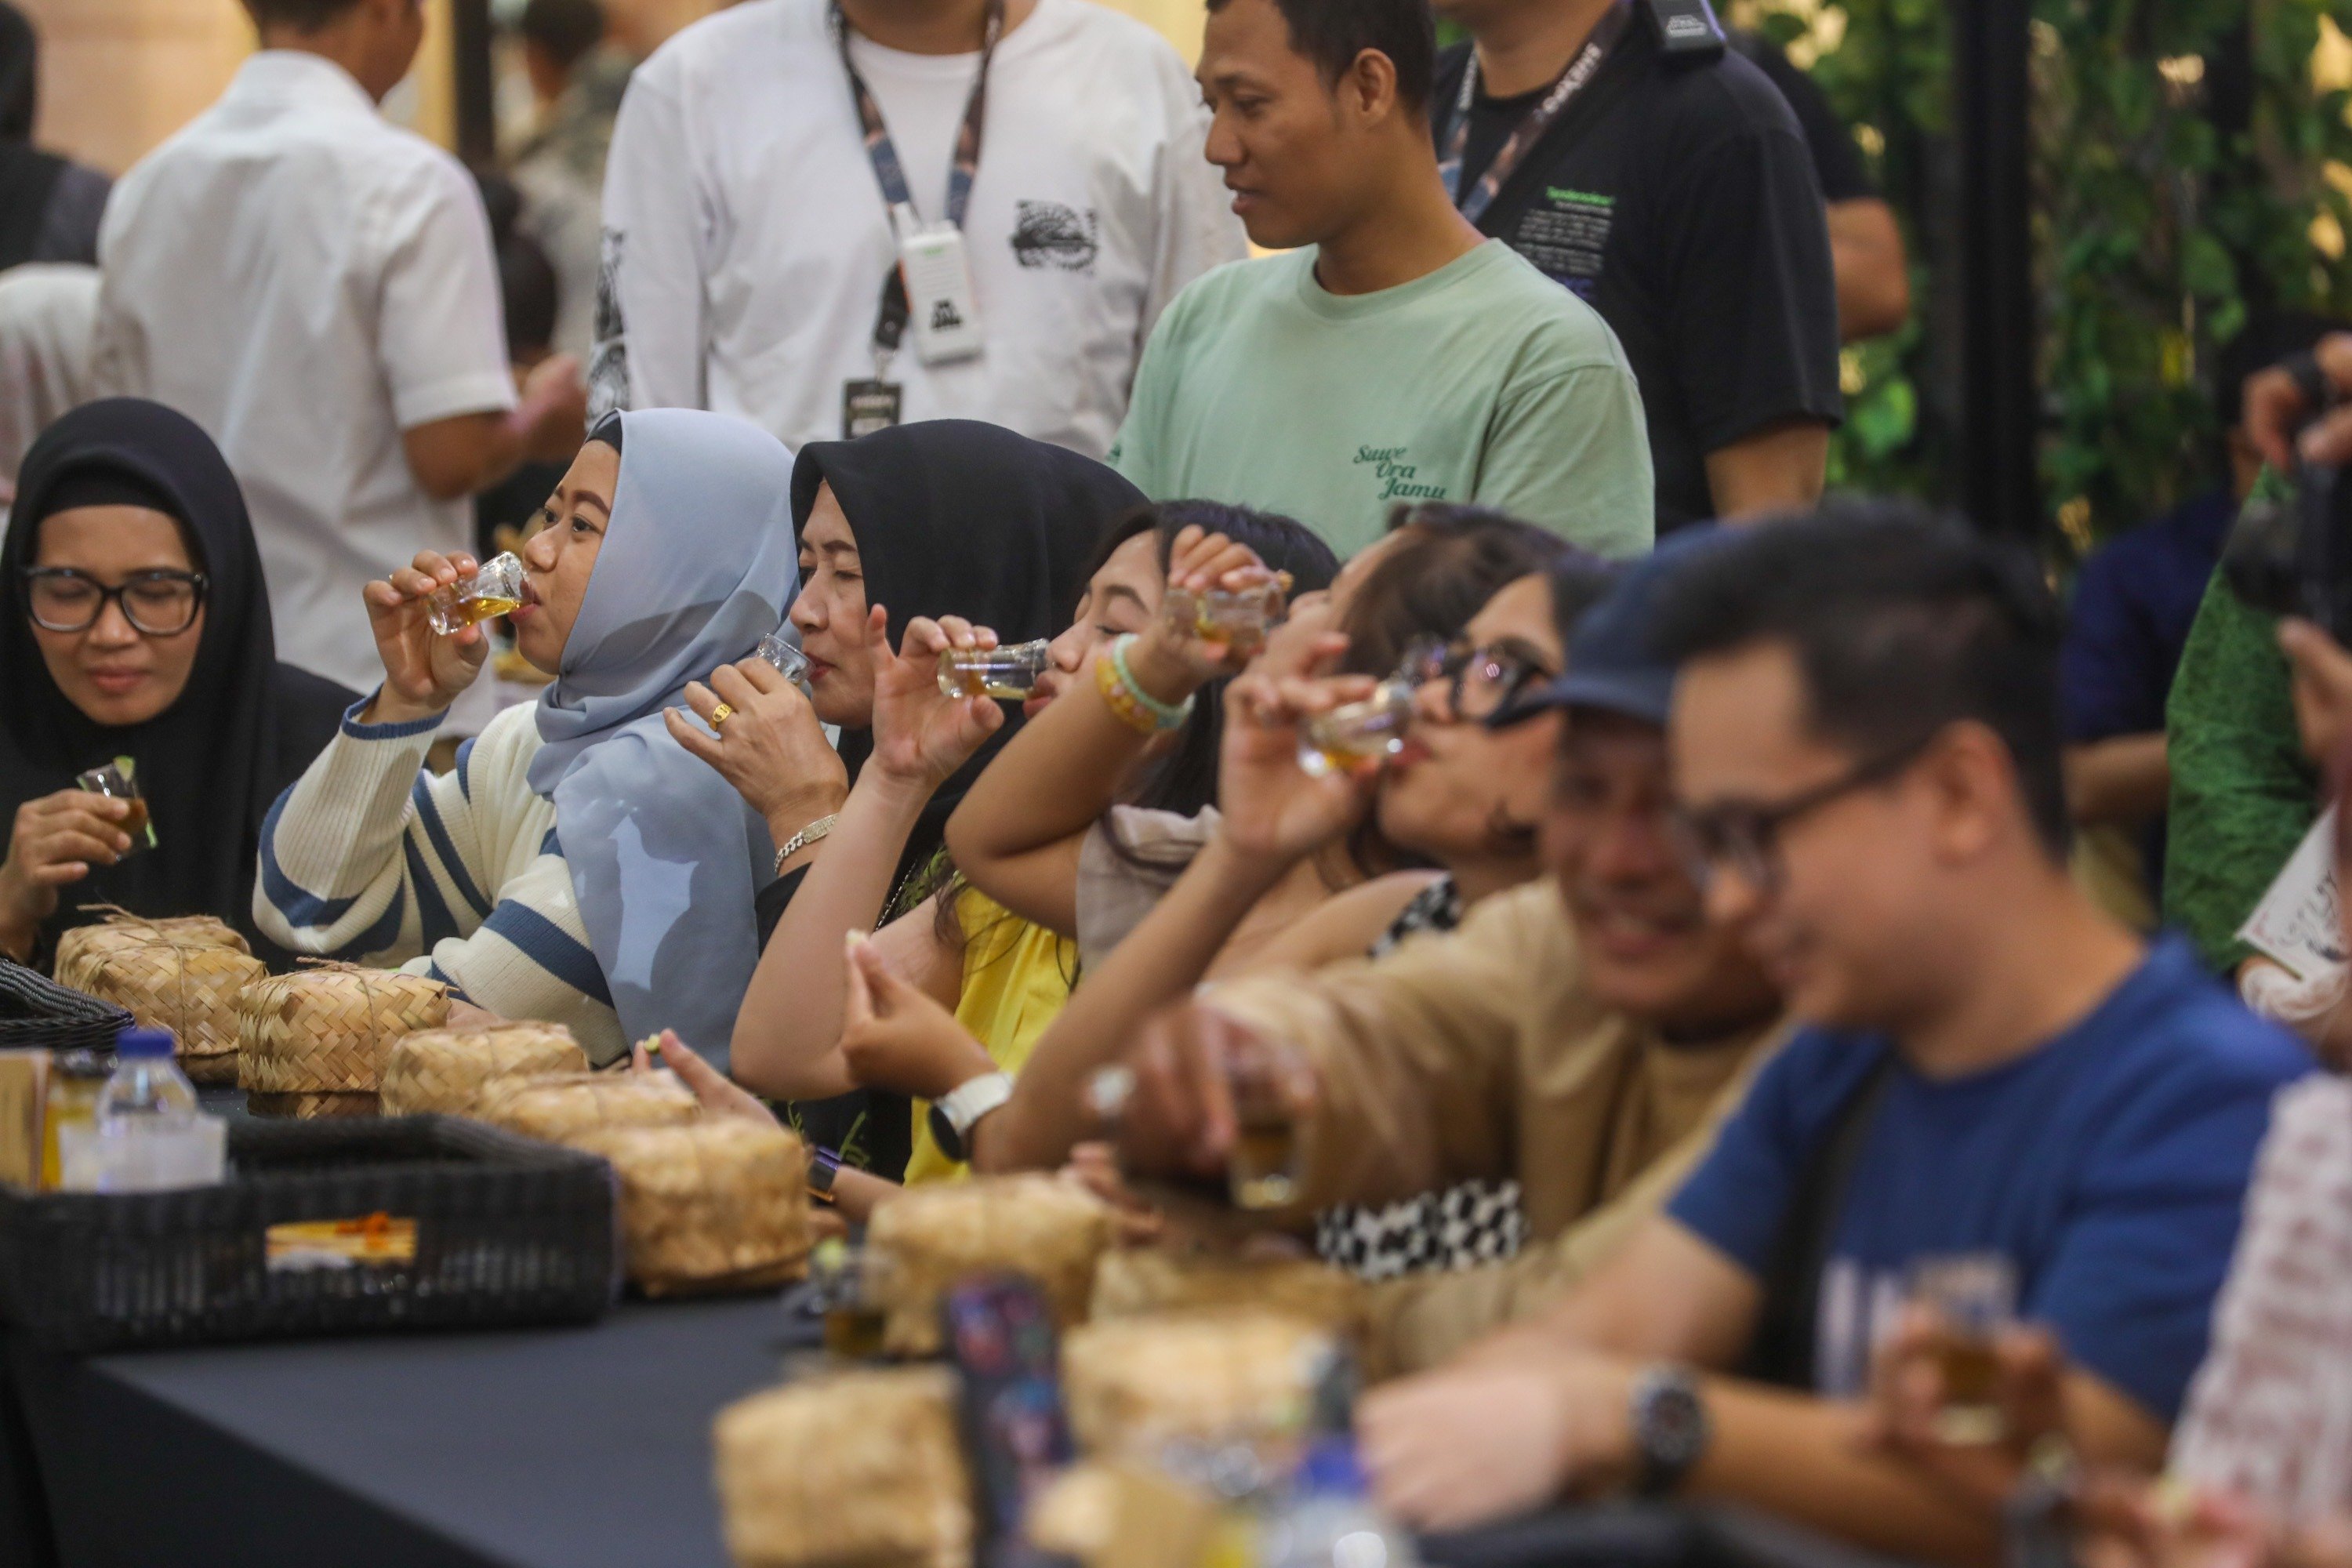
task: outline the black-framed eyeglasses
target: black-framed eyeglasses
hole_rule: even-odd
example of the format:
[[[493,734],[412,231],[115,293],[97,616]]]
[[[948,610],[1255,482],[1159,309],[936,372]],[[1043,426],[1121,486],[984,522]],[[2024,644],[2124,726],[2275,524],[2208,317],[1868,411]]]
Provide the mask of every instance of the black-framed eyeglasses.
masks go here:
[[[173,570],[133,572],[121,584],[110,588],[77,568],[28,568],[22,574],[28,613],[37,626],[54,632],[82,632],[97,622],[110,600],[117,604],[133,629],[146,636],[167,637],[185,632],[194,620],[208,584],[205,574]]]
[[[1706,807],[1675,806],[1668,815],[1668,828],[1693,879],[1704,889],[1723,869],[1729,869],[1763,897],[1777,895],[1785,882],[1786,869],[1780,847],[1780,833],[1799,820],[1846,796],[1892,780],[1909,767],[1936,738],[1933,731],[1787,799],[1769,805],[1736,801]]]
[[[1466,722],[1486,720],[1536,682],[1551,679],[1558,674],[1530,647],[1509,640],[1477,646],[1423,638],[1411,645],[1400,667],[1398,679],[1415,686],[1440,679],[1448,681],[1449,703],[1454,715]]]

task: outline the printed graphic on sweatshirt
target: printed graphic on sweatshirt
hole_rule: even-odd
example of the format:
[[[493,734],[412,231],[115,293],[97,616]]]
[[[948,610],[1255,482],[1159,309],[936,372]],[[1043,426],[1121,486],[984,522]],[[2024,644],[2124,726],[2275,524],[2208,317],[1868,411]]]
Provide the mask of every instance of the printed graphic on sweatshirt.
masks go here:
[[[1021,200],[1016,203],[1016,222],[1010,242],[1019,264],[1025,268],[1048,268],[1069,272],[1092,273],[1099,249],[1097,216],[1091,207],[1083,213],[1060,202]]]
[[[625,243],[624,231],[607,227],[603,229],[593,330],[593,341],[586,379],[588,418],[591,425],[609,412],[629,410],[631,396],[624,317],[620,304],[618,278]]]
[[[1444,485],[1418,477],[1418,465],[1410,460],[1407,446],[1375,447],[1360,444],[1351,461],[1355,466],[1370,466],[1381,487],[1375,499],[1380,501],[1399,500],[1442,500],[1448,498]]]

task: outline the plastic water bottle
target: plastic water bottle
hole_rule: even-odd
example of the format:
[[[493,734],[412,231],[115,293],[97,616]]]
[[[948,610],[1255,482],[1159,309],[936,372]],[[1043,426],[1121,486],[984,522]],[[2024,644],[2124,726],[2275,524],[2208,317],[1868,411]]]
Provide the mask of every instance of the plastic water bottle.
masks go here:
[[[89,1181],[76,1182],[69,1172],[67,1184],[109,1193],[148,1191],[207,1184],[221,1181],[225,1170],[226,1122],[200,1113],[194,1088],[176,1066],[170,1031],[130,1027],[117,1040],[117,1067],[99,1096],[93,1124],[87,1133]]]
[[[1369,1486],[1350,1438],[1341,1436],[1318,1440],[1300,1463],[1287,1500],[1265,1521],[1261,1561],[1270,1568],[1415,1568],[1417,1560],[1411,1540],[1370,1502]]]

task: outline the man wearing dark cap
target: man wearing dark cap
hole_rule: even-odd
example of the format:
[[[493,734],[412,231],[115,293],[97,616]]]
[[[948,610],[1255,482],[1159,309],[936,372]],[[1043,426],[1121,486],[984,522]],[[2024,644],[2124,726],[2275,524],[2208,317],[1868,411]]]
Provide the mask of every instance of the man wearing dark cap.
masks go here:
[[[1651,600],[1665,571],[1717,533],[1707,528],[1681,534],[1631,572],[1579,625],[1563,677],[1496,715],[1505,724],[1553,706],[1570,709],[1542,840],[1549,876],[1480,902],[1455,932],[1410,942],[1377,962],[1230,984],[1157,1018],[1129,1059],[1137,1082],[1119,1121],[1123,1156],[1139,1175],[1221,1173],[1226,1158],[1198,1087],[1217,1080],[1205,1063],[1279,1047],[1295,1049],[1313,1083],[1297,1201],[1262,1216],[1286,1226],[1334,1203],[1389,1204],[1468,1180],[1518,1181],[1528,1245],[1508,1263],[1390,1282],[1376,1292],[1374,1357],[1389,1371],[1423,1367],[1555,1300],[1675,1190],[1777,1036],[1780,999],[1727,931],[1713,926],[1665,825],[1670,789],[1664,732],[1674,675],[1644,645]]]

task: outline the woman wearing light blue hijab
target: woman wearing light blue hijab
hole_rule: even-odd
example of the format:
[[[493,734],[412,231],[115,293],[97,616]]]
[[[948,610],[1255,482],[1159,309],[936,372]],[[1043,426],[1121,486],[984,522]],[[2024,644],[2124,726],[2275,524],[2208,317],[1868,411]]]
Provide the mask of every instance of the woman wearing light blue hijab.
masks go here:
[[[753,895],[774,854],[766,826],[727,783],[677,746],[660,719],[692,678],[750,654],[791,604],[798,588],[789,451],[754,426],[696,410],[655,410],[607,417],[564,475],[525,547],[525,602],[511,616],[521,657],[555,678],[537,703],[509,710],[461,749],[452,774],[425,773],[422,760],[450,701],[477,677],[488,649],[481,627],[435,635],[425,601],[475,563],[429,553],[365,592],[386,679],[272,812],[265,830],[255,912],[265,933],[298,951],[394,964],[449,981],[468,1011],[567,1024],[599,1065],[619,1059],[630,1040],[667,1026],[723,1064],[737,1006],[758,958]]]

